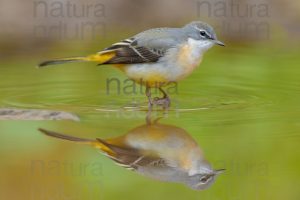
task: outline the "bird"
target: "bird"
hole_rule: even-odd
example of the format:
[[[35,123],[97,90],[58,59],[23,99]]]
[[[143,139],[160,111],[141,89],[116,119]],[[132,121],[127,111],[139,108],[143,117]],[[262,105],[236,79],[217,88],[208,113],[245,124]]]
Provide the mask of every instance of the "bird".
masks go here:
[[[144,124],[132,129],[125,134],[114,138],[106,139],[102,139],[98,138],[94,139],[90,139],[80,138],[40,128],[39,131],[48,136],[79,143],[89,145],[98,149],[106,156],[112,160],[117,164],[125,168],[133,171],[139,174],[159,181],[181,183],[195,190],[202,190],[206,189],[212,185],[218,175],[222,173],[225,169],[214,170],[209,162],[205,159],[202,151],[196,141],[183,129],[172,125],[162,124],[155,122],[151,124]]]
[[[144,31],[126,39],[116,43],[92,55],[79,57],[72,57],[45,61],[40,63],[38,67],[42,67],[59,64],[77,62],[95,62],[99,65],[111,65],[121,70],[130,79],[146,87],[145,93],[148,99],[148,106],[151,110],[153,105],[161,105],[165,108],[170,107],[171,99],[162,87],[174,82],[176,83],[190,75],[200,64],[206,51],[215,45],[225,46],[223,42],[219,41],[213,28],[207,23],[200,21],[193,21],[179,28],[155,28]],[[158,88],[163,95],[163,98],[151,98],[151,88]]]

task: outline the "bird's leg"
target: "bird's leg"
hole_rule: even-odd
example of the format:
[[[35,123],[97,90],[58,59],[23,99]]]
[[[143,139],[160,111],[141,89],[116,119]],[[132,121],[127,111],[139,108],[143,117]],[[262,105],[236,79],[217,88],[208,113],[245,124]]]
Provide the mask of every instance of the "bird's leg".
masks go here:
[[[151,125],[152,124],[151,120],[151,116],[152,110],[149,109],[146,115],[146,119],[145,117],[146,123],[147,125]]]
[[[153,102],[151,96],[151,88],[147,86],[146,87],[146,95],[148,99],[148,110],[151,111],[152,110]]]
[[[170,107],[170,103],[171,103],[170,99],[166,92],[160,87],[159,86],[159,90],[163,93],[163,98],[157,98],[159,97],[154,98],[154,103],[158,105],[162,105],[165,109]]]
[[[164,104],[164,108],[169,108],[171,103],[171,101],[167,93],[160,87],[159,89],[163,94]]]

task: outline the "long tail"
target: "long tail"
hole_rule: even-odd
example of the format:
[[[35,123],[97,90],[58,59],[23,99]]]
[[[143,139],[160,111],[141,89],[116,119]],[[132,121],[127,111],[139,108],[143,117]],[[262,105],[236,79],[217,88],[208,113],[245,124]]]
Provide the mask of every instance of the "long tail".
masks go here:
[[[48,136],[56,138],[70,141],[85,144],[90,145],[100,150],[107,155],[113,155],[114,153],[112,149],[110,148],[108,143],[103,140],[99,139],[95,140],[91,139],[80,138],[72,136],[59,133],[52,131],[46,130],[41,128],[37,129],[44,134]]]
[[[48,136],[61,139],[75,142],[91,144],[92,143],[96,141],[91,139],[80,138],[76,137],[63,134],[52,131],[47,130],[40,128],[38,130]]]
[[[45,67],[50,65],[54,65],[67,63],[80,62],[97,62],[98,64],[102,64],[108,61],[114,57],[115,56],[115,52],[113,51],[103,51],[105,52],[100,52],[96,54],[84,57],[74,57],[58,59],[45,61],[38,64],[38,67]]]

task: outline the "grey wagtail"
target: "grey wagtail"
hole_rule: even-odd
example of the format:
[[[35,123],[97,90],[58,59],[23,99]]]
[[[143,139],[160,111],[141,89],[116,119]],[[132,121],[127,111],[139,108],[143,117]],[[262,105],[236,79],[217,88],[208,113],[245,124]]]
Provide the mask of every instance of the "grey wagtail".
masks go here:
[[[131,130],[127,134],[111,139],[85,139],[67,135],[43,129],[38,129],[43,133],[49,136],[84,144],[90,145],[98,149],[106,156],[113,160],[117,164],[147,177],[161,181],[182,183],[196,190],[202,190],[207,188],[212,185],[216,177],[224,171],[224,169],[214,170],[207,160],[205,160],[203,153],[195,140],[183,129],[175,126],[161,124],[157,122],[150,124],[142,125]]]
[[[121,70],[131,79],[146,86],[146,94],[148,98],[149,106],[150,110],[153,104],[163,105],[165,107],[169,107],[170,103],[170,99],[162,87],[170,83],[180,81],[192,73],[200,65],[204,53],[215,44],[222,46],[225,44],[218,40],[212,26],[200,21],[196,21],[188,24],[181,28],[156,28],[147,30],[125,40],[116,43],[93,55],[82,57],[73,57],[47,61],[40,63],[38,67],[73,62],[80,62],[91,61],[96,62],[100,65],[111,64]],[[158,88],[163,94],[163,98],[151,98],[151,88]]]

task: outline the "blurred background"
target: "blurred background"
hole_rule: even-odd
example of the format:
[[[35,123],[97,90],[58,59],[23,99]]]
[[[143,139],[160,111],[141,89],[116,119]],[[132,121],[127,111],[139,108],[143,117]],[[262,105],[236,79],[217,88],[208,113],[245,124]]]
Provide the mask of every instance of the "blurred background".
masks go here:
[[[12,120],[0,121],[0,154],[2,159],[0,167],[0,199],[28,199],[32,200],[55,199],[117,199],[125,197],[131,199],[216,199],[299,199],[300,167],[299,153],[300,131],[300,45],[300,3],[292,0],[243,0],[84,0],[0,0],[0,108],[35,109],[65,111],[79,115],[80,122],[66,121],[30,121]],[[165,116],[160,111],[153,113],[153,118],[162,117],[161,123],[175,125],[186,130],[199,143],[207,158],[215,168],[227,168],[226,173],[220,176],[212,187],[204,191],[194,191],[180,184],[166,183],[151,180],[117,166],[111,161],[90,148],[45,137],[38,132],[37,128],[41,127],[88,138],[109,138],[124,134],[134,127],[144,124],[145,112],[141,110],[129,110],[123,108],[146,104],[144,93],[137,91],[125,92],[126,78],[121,72],[109,66],[96,66],[92,63],[80,63],[42,69],[37,69],[35,65],[46,59],[92,54],[115,42],[129,37],[143,30],[156,27],[178,27],[195,20],[205,21],[214,27],[220,40],[226,44],[226,48],[215,47],[207,53],[201,66],[189,77],[177,85],[176,91],[171,94],[173,102],[170,112]],[[111,88],[107,86],[107,79],[116,78],[119,82]]]

